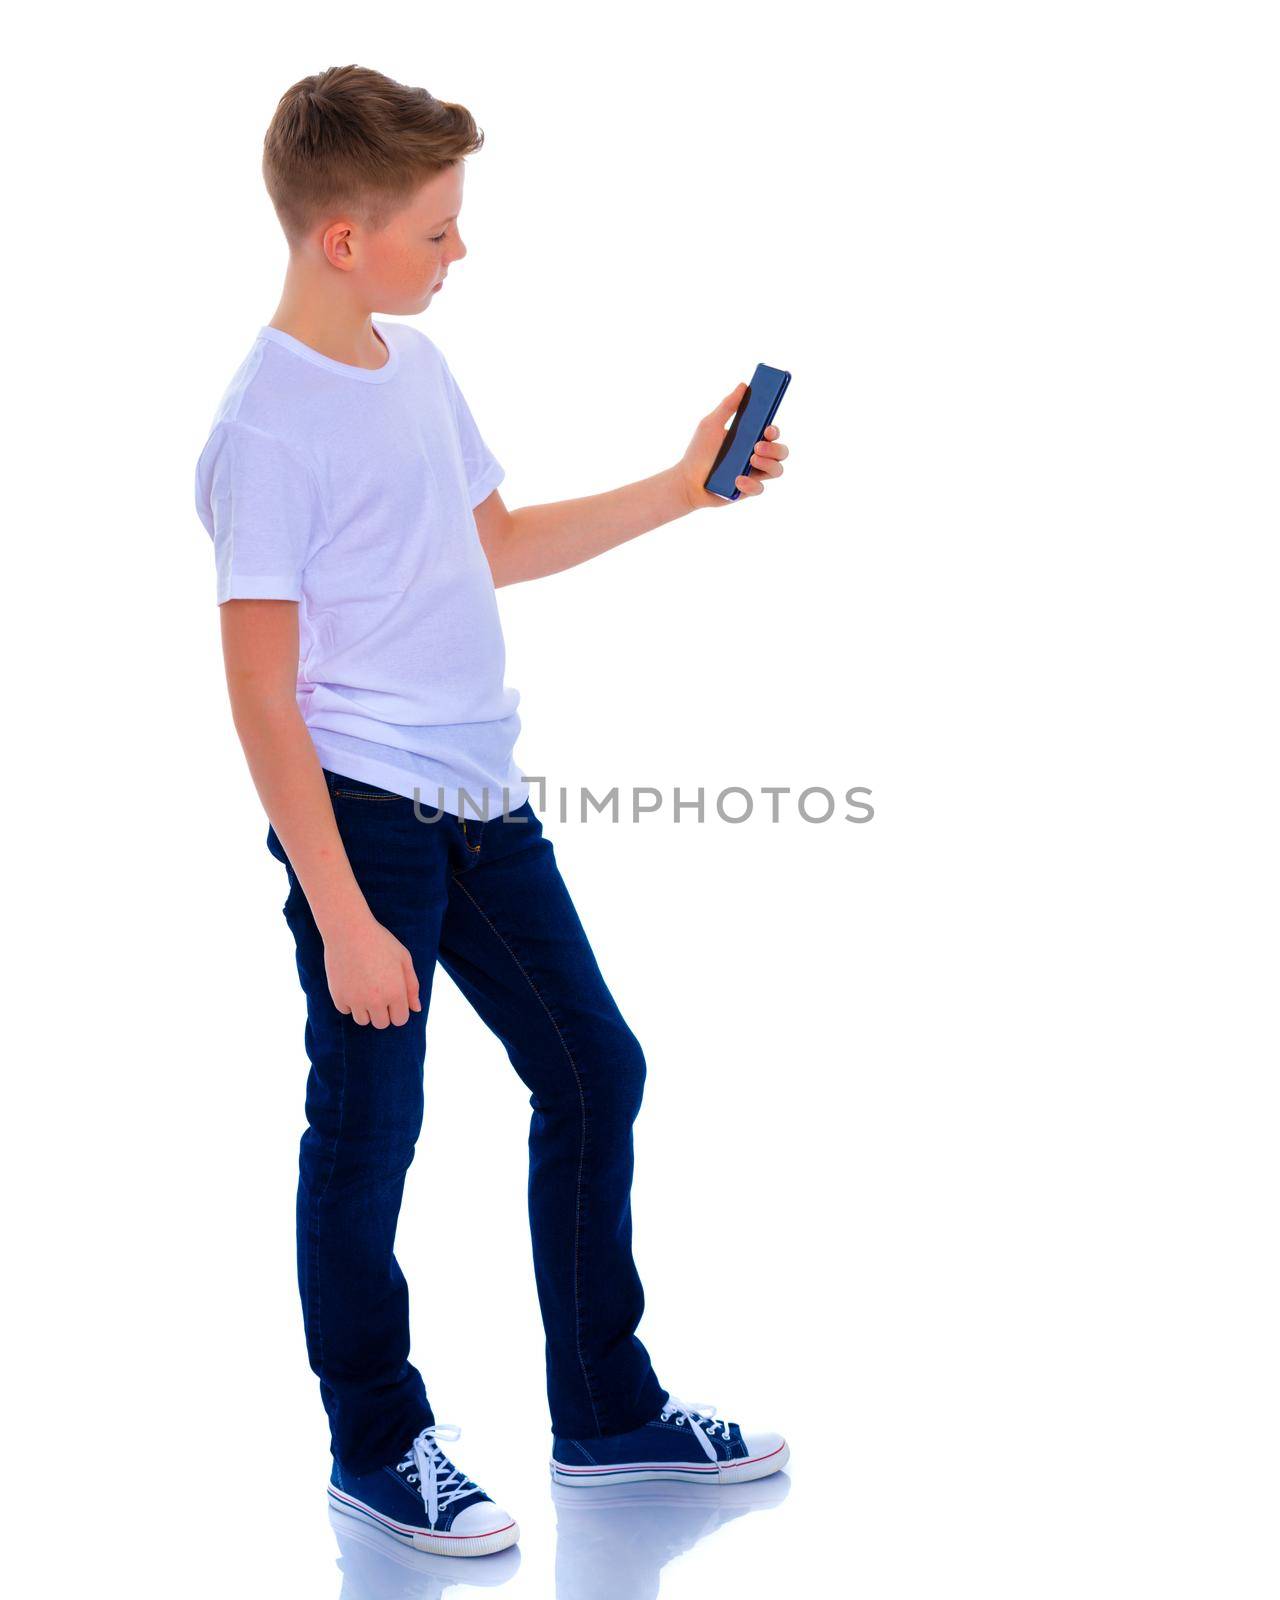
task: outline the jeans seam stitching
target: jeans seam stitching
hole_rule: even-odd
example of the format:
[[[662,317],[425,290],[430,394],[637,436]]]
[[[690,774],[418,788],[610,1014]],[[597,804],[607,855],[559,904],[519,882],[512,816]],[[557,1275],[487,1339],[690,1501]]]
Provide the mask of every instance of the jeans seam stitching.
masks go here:
[[[345,1114],[345,1100],[348,1076],[346,1021],[345,1015],[339,1029],[342,1046],[342,1081],[339,1099],[338,1122],[330,1153],[329,1167],[323,1183],[313,1199],[314,1223],[311,1242],[312,1270],[312,1290],[314,1298],[317,1339],[317,1363],[323,1369],[323,1325],[321,1317],[321,1296],[319,1276],[319,1240],[321,1217],[321,1202],[326,1194],[336,1167],[337,1153],[341,1139]]]
[[[582,1210],[582,1187],[587,1138],[587,1110],[580,1072],[557,1021],[533,980],[508,942],[479,903],[455,872],[453,879],[506,950],[548,1017],[574,1074],[581,1107],[582,1127],[577,1179],[574,1252],[575,1339],[577,1353],[596,1429],[600,1431],[601,1425],[589,1374],[582,1349],[581,1322],[580,1245]]]

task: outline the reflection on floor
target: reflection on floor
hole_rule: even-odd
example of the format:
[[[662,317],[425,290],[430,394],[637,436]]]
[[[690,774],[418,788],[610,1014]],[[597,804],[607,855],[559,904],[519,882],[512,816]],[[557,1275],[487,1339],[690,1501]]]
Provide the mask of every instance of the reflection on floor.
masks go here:
[[[780,1504],[790,1490],[790,1477],[783,1471],[753,1482],[726,1485],[649,1482],[608,1489],[549,1485],[556,1516],[555,1600],[654,1600],[659,1595],[663,1568],[730,1520]],[[467,1559],[418,1553],[364,1523],[331,1509],[330,1521],[338,1541],[342,1579],[340,1600],[433,1600],[449,1591],[500,1586],[510,1581],[520,1568],[519,1546],[489,1556]]]
[[[764,1478],[740,1484],[646,1482],[611,1489],[552,1485],[557,1518],[556,1600],[652,1600],[659,1594],[662,1568],[727,1522],[780,1503],[787,1495],[791,1482],[784,1470]]]
[[[495,1587],[507,1583],[521,1566],[518,1545],[485,1557],[463,1558],[435,1555],[415,1550],[364,1521],[337,1511],[330,1505],[329,1519],[339,1545],[339,1567],[343,1577],[339,1600],[434,1600],[452,1590]]]

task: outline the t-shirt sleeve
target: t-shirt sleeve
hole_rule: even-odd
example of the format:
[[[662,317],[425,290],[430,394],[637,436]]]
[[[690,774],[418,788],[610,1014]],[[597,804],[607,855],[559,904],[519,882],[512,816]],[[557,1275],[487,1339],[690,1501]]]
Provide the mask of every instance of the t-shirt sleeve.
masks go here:
[[[472,510],[504,480],[505,471],[483,439],[466,400],[446,362],[444,368],[447,382],[452,398],[461,452],[468,483],[470,503]]]
[[[196,472],[196,508],[214,543],[218,604],[234,598],[276,598],[298,600],[302,594],[302,574],[322,516],[315,479],[303,457],[285,441],[239,421],[217,422],[201,455]]]

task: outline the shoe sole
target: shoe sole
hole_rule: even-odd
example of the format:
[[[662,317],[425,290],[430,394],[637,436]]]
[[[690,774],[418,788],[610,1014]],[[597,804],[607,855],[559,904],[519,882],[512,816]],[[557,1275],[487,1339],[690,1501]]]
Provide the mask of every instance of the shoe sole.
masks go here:
[[[330,1485],[328,1492],[329,1504],[337,1511],[371,1525],[401,1542],[426,1553],[462,1557],[472,1557],[490,1554],[506,1548],[518,1541],[520,1534],[518,1524],[513,1520],[502,1527],[483,1534],[437,1534],[399,1523]]]
[[[789,1446],[785,1442],[766,1455],[716,1463],[639,1462],[576,1466],[567,1465],[552,1458],[550,1463],[552,1480],[560,1485],[595,1486],[660,1481],[694,1483],[729,1483],[750,1481],[768,1476],[782,1468],[789,1459]]]

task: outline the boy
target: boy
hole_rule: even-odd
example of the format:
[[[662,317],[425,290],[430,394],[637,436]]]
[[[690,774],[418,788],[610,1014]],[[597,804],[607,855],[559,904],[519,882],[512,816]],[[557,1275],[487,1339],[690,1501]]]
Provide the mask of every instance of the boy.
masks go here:
[[[644,1300],[631,1249],[632,1131],[647,1067],[605,984],[512,756],[518,694],[504,687],[504,652],[494,589],[564,569],[699,507],[725,504],[702,487],[744,384],[701,421],[681,462],[655,476],[594,497],[509,511],[496,490],[505,473],[486,445],[442,352],[416,328],[371,317],[422,312],[465,252],[459,233],[464,160],[484,138],[466,109],[351,65],[302,79],[281,98],[265,139],[263,174],[291,251],[282,299],[227,388],[196,469],[197,508],[214,544],[223,646],[233,717],[289,888],[285,911],[307,1004],[308,1079],[297,1198],[298,1271],[308,1354],[331,1423],[331,1501],[423,1550],[468,1557],[514,1544],[518,1525],[440,1447],[460,1430],[436,1421],[409,1353],[407,1288],[392,1248],[403,1186],[422,1118],[426,1007],[437,961],[501,1040],[531,1095],[529,1202],[557,1481],[599,1485],[648,1479],[732,1481],[777,1471],[789,1454],[779,1434],[750,1435],[663,1389],[636,1334]],[[757,495],[788,453],[771,426],[737,487]]]

